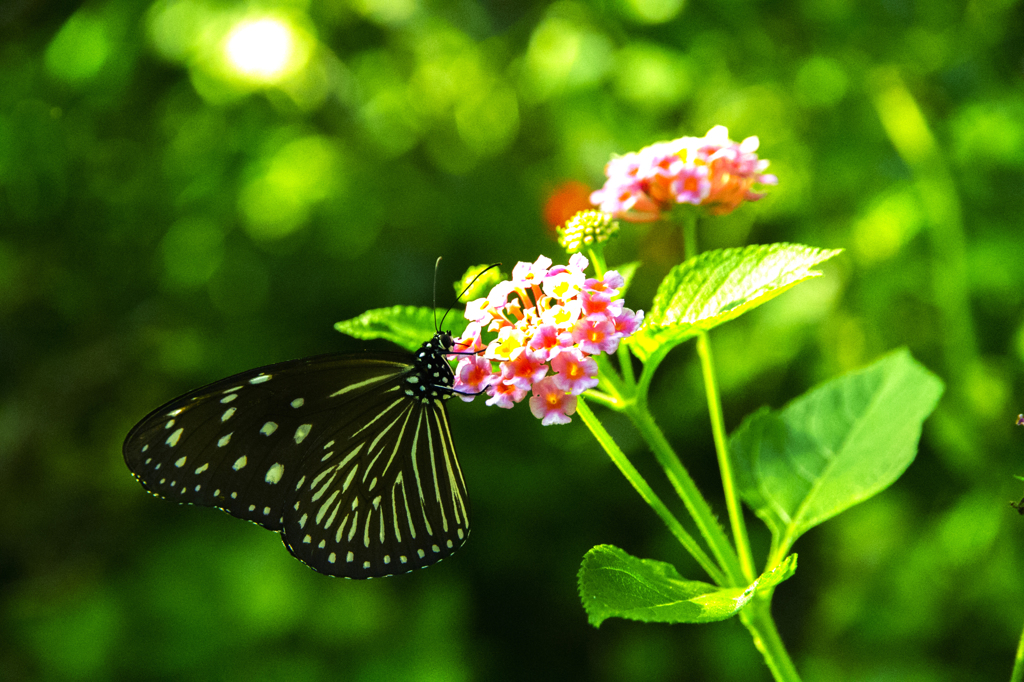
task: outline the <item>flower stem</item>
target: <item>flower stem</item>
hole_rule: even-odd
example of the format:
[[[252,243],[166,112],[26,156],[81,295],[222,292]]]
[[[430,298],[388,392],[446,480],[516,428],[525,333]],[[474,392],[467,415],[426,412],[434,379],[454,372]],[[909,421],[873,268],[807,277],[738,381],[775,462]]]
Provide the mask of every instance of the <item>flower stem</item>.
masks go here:
[[[761,653],[776,682],[800,682],[800,678],[780,636],[770,612],[770,597],[755,597],[740,613],[741,620],[752,636],[755,646]]]
[[[745,582],[740,563],[733,548],[708,504],[642,401],[627,401],[623,409],[649,446],[710,547],[718,563],[726,572],[727,582],[715,582],[720,585],[741,586],[752,581]]]
[[[1013,669],[1011,675],[1011,682],[1020,682],[1024,681],[1024,630],[1022,633],[1016,652]]]
[[[621,375],[624,382],[632,386],[636,382],[632,364],[632,356],[626,344],[620,343],[617,353],[619,362]]]
[[[603,278],[607,268],[603,253],[603,249],[596,245],[586,249],[587,254],[591,263],[595,269],[596,278],[600,279]]]
[[[577,400],[577,413],[615,464],[644,500],[660,517],[679,542],[701,566],[717,584],[724,584],[726,577],[690,534],[684,528],[628,459],[581,396]]]
[[[743,516],[743,510],[737,493],[729,455],[720,395],[714,370],[712,353],[707,332],[702,330],[697,339],[697,349],[701,364],[714,441],[719,464],[725,498],[736,548],[744,576],[748,582],[752,582],[756,575],[748,537]]]
[[[684,248],[684,261],[694,257],[699,253],[696,233],[697,213],[693,206],[684,205],[676,208],[672,216],[681,223]]]

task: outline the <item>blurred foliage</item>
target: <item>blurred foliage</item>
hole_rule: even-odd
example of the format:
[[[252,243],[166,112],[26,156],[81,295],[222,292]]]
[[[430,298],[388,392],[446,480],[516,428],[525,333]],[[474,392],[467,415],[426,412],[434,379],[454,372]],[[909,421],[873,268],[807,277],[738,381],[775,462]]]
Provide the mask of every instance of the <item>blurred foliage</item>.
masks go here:
[[[609,620],[599,631],[588,626],[573,583],[582,555],[596,543],[614,543],[638,555],[671,558],[686,578],[703,579],[579,425],[543,428],[527,413],[453,404],[451,417],[475,509],[473,540],[449,562],[414,575],[363,584],[326,579],[290,558],[275,536],[210,510],[183,508],[146,496],[124,468],[119,444],[135,420],[171,396],[230,373],[291,357],[363,346],[332,331],[333,322],[390,305],[430,305],[434,260],[442,254],[441,281],[455,281],[468,265],[558,256],[544,203],[568,179],[599,186],[608,156],[723,123],[737,140],[755,134],[781,183],[760,203],[701,226],[704,248],[782,241],[849,250],[820,279],[713,333],[730,429],[759,405],[779,406],[811,385],[904,344],[950,387],[926,428],[918,460],[893,488],[800,539],[800,571],[776,591],[779,628],[806,680],[1005,680],[1024,618],[1022,520],[1006,503],[1020,497],[1024,432],[1012,425],[1024,402],[1024,264],[1019,203],[1024,182],[1024,17],[1018,0],[917,2],[608,0],[544,2],[388,0],[9,0],[0,4],[0,610],[0,669],[5,680],[238,680],[769,679],[741,624],[654,626]],[[657,380],[652,407],[714,505],[719,505],[711,440],[693,350],[683,346]],[[610,262],[643,261],[630,290],[631,307],[648,308],[658,281],[682,257],[679,239],[656,226],[630,226],[609,249]],[[651,479],[657,476],[626,425],[610,418],[609,427]],[[455,302],[441,285],[439,307]]]

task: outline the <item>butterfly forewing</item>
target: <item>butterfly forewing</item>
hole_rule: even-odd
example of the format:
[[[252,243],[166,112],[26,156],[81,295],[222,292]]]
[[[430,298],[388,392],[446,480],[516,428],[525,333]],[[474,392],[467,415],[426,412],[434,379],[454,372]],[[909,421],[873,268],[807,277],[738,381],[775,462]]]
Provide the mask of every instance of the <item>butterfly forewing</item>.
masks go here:
[[[441,355],[451,341],[440,333],[414,356],[396,353],[330,355],[281,363],[238,374],[185,395],[152,412],[127,435],[123,454],[132,473],[149,492],[179,502],[216,507],[280,533],[287,547],[297,557],[322,573],[359,578],[389,575],[429,565],[453,553],[469,536],[468,498],[449,429],[444,401],[451,396],[452,371]]]

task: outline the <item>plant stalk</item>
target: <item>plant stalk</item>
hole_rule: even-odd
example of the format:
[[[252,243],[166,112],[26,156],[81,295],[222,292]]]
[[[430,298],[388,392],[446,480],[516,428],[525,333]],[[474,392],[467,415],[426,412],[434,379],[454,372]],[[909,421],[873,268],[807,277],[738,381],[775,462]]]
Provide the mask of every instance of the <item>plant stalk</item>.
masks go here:
[[[726,577],[696,541],[683,527],[624,454],[581,396],[577,398],[577,413],[615,464],[644,500],[658,515],[680,543],[701,566],[718,585],[725,584]]]
[[[723,489],[735,545],[744,576],[748,583],[754,580],[756,573],[744,520],[742,506],[737,492],[729,454],[720,394],[714,370],[713,358],[707,331],[702,331],[697,339],[697,349],[701,364],[714,441],[723,485]]]
[[[1024,632],[1023,630],[1019,641],[1015,656],[1013,669],[1011,673],[1011,682],[1020,682],[1024,681]]]
[[[752,636],[756,648],[760,651],[776,682],[800,682],[800,677],[782,641],[770,612],[770,597],[755,597],[740,613],[741,620]]]
[[[710,507],[649,412],[643,402],[626,402],[624,410],[651,449],[709,546],[716,559],[727,575],[727,582],[715,582],[720,585],[743,586],[752,581],[745,581],[740,562],[732,546]]]

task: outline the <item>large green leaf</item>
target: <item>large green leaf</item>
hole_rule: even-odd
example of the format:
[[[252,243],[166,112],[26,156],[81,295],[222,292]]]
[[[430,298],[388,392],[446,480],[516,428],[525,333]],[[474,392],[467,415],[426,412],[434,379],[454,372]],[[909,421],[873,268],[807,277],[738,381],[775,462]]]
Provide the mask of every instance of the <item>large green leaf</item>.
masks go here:
[[[942,382],[901,348],[868,367],[823,384],[776,411],[764,409],[749,416],[731,436],[729,446],[739,489],[745,501],[772,530],[777,554],[782,556],[802,533],[890,486],[914,460],[923,422],[934,409],[943,390]]]
[[[584,557],[578,577],[580,595],[590,623],[596,627],[609,617],[618,617],[647,622],[684,623],[704,623],[724,620],[738,613],[758,591],[770,590],[793,574],[796,568],[796,555],[792,555],[745,588],[723,588],[708,583],[683,579],[671,564],[655,560],[634,557],[621,549],[610,545],[600,545],[591,549]]]
[[[822,274],[812,267],[840,253],[839,249],[820,249],[797,244],[778,243],[710,251],[701,254],[673,268],[661,283],[650,310],[646,314],[644,329],[630,339],[629,344],[643,360],[662,346],[678,344],[702,330],[707,330],[737,317],[745,312],[766,302],[799,283]]]
[[[415,351],[434,335],[434,309],[429,307],[395,306],[394,307],[370,310],[355,318],[335,323],[335,329],[340,332],[361,339],[386,339],[410,351]]]

